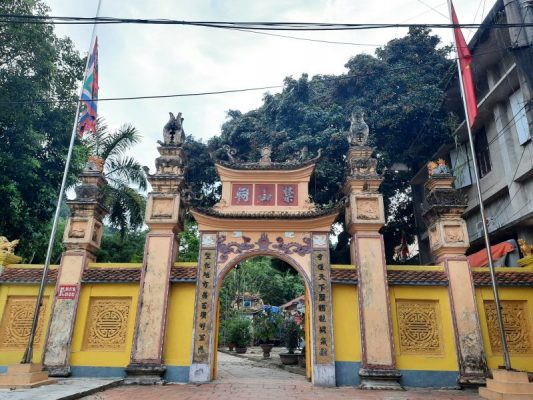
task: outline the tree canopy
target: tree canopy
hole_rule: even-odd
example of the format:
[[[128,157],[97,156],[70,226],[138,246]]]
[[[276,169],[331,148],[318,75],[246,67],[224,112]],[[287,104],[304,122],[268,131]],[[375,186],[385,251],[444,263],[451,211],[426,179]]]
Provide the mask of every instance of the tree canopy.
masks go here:
[[[340,75],[320,75],[310,78],[305,74],[298,78],[286,77],[282,93],[266,94],[260,107],[245,113],[237,110],[229,110],[220,136],[212,138],[208,143],[208,151],[224,157],[221,148],[225,145],[235,148],[240,159],[255,161],[259,159],[259,150],[264,144],[272,145],[273,161],[286,161],[305,145],[312,156],[322,149],[323,158],[318,164],[310,188],[312,199],[319,204],[325,204],[340,197],[340,187],[345,180],[345,156],[349,147],[345,135],[349,125],[349,117],[355,106],[365,109],[365,118],[370,128],[370,144],[375,147],[380,169],[385,172],[385,180],[381,188],[388,212],[386,225],[383,230],[388,261],[392,261],[393,247],[399,243],[403,231],[409,240],[414,238],[414,221],[410,202],[409,181],[413,173],[387,171],[394,162],[404,163],[415,172],[425,163],[438,147],[448,139],[451,131],[448,115],[443,106],[446,86],[453,73],[453,64],[447,57],[451,48],[441,46],[440,39],[425,28],[411,28],[406,36],[392,41],[377,50],[375,55],[361,54],[355,56],[346,63],[347,72]],[[346,248],[347,236],[338,243]],[[342,215],[338,221],[345,221]]]
[[[56,204],[71,132],[76,102],[55,103],[37,102],[35,100],[77,99],[76,87],[83,74],[83,62],[70,39],[56,37],[53,26],[46,24],[0,24],[0,132],[2,147],[0,154],[0,207],[2,214],[0,221],[0,234],[21,239],[17,252],[27,260],[40,261],[44,259],[50,228],[50,221]],[[50,10],[39,1],[15,0],[0,3],[0,14],[23,14],[44,15]],[[69,182],[73,184],[85,158],[85,149],[76,145]]]

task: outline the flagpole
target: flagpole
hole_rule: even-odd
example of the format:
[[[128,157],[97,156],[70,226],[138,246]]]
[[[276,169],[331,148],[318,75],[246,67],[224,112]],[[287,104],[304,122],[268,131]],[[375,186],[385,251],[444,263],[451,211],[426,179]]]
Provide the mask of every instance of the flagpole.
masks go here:
[[[512,370],[505,332],[501,304],[499,299],[498,284],[496,278],[495,269],[491,252],[489,234],[483,201],[477,162],[473,139],[469,114],[467,105],[462,72],[458,47],[455,31],[453,31],[454,42],[457,54],[457,61],[459,80],[461,93],[465,114],[465,121],[467,128],[470,153],[472,158],[474,173],[476,180],[477,197],[479,202],[480,214],[482,222],[484,241],[487,254],[489,268],[495,304],[500,337],[505,365],[505,370]],[[453,25],[452,10],[452,5],[451,0],[448,0],[449,13]]]
[[[66,187],[66,183],[74,146],[77,130],[80,106],[80,101],[91,55],[92,48],[95,40],[97,24],[93,24],[91,39],[84,72],[83,79],[78,98],[73,126],[63,175],[59,194],[55,212],[43,270],[35,307],[32,324],[26,349],[21,364],[28,364],[32,362],[33,354],[33,346],[39,318],[39,314],[42,304],[42,300],[47,278],[51,256],[55,239],[60,212],[62,202]],[[99,14],[102,0],[99,0],[96,12],[96,18]]]

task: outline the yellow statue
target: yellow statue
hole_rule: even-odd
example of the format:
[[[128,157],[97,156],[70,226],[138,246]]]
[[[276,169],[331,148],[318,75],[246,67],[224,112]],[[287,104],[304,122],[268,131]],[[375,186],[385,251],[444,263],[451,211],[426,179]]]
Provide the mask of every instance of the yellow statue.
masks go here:
[[[14,254],[15,247],[18,245],[19,241],[18,239],[10,242],[5,236],[0,236],[0,251],[4,251],[11,254]]]
[[[428,174],[430,177],[434,175],[447,175],[450,173],[447,166],[446,161],[441,158],[436,161],[438,162],[430,161],[427,164]]]
[[[523,257],[532,256],[533,256],[533,246],[532,244],[528,244],[524,239],[518,239],[518,243],[521,251],[523,255]]]

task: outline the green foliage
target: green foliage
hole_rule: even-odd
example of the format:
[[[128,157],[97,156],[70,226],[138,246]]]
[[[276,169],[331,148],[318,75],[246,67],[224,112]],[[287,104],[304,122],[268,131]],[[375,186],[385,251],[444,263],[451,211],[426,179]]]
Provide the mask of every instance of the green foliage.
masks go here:
[[[198,228],[196,222],[190,217],[185,218],[185,225],[184,230],[178,234],[179,240],[179,247],[178,260],[186,262],[194,262],[198,260],[199,250],[199,237]]]
[[[245,318],[236,318],[230,322],[229,327],[229,341],[235,344],[236,347],[240,348],[244,348],[250,345],[252,339],[252,335],[250,330],[251,326],[250,320]]]
[[[269,257],[256,257],[246,260],[240,264],[238,269],[232,269],[225,278],[220,291],[220,303],[222,316],[225,317],[225,313],[232,309],[231,304],[234,299],[236,294],[245,291],[253,293],[259,293],[264,303],[266,304],[279,306],[297,297],[301,296],[304,292],[304,284],[302,279],[295,270],[290,267],[283,271],[275,267],[276,263]]]
[[[300,339],[302,336],[302,327],[296,323],[295,319],[291,316],[287,316],[284,320],[281,327],[281,336],[286,348],[288,349],[289,354],[294,354],[294,351],[298,346]]]
[[[359,54],[349,60],[345,66],[348,71],[340,76],[316,76],[311,79],[304,73],[299,79],[285,78],[283,92],[276,94],[265,94],[261,107],[246,113],[230,109],[227,121],[223,124],[221,137],[211,138],[208,149],[223,158],[222,145],[228,145],[237,149],[237,156],[246,160],[258,160],[260,147],[267,144],[273,146],[273,161],[284,161],[292,157],[297,150],[306,145],[313,156],[322,147],[324,156],[317,166],[315,175],[310,184],[310,193],[314,201],[320,204],[326,204],[340,195],[339,187],[345,180],[345,156],[349,147],[344,132],[348,131],[350,114],[357,105],[365,110],[365,118],[370,128],[370,144],[376,147],[380,168],[389,167],[395,162],[404,162],[415,173],[442,143],[450,139],[447,114],[442,106],[445,86],[453,71],[452,62],[447,58],[450,48],[439,46],[440,38],[431,34],[429,30],[421,28],[411,28],[406,36],[392,41],[377,50],[375,55]],[[392,259],[393,247],[399,243],[402,230],[406,233],[408,240],[414,237],[414,219],[408,189],[412,173],[387,173],[381,189],[386,202],[387,224],[383,231],[386,238],[388,260]],[[393,197],[404,194],[408,195],[393,211],[389,208]],[[339,259],[346,258],[339,253]],[[341,215],[339,221],[345,221]]]
[[[96,257],[99,262],[120,262],[143,263],[144,249],[147,231],[131,231],[127,232],[123,235],[120,231],[106,226],[101,245],[101,249],[97,252]]]
[[[264,343],[271,343],[277,336],[279,332],[283,319],[281,315],[277,313],[273,313],[269,310],[265,310],[255,315],[253,320],[254,332],[256,339],[260,340]]]
[[[77,84],[82,77],[83,62],[70,39],[56,37],[53,26],[46,24],[5,24],[0,24],[0,142],[2,146],[0,153],[0,209],[2,213],[0,220],[0,233],[12,239],[21,238],[17,253],[27,261],[40,262],[44,261],[51,225],[51,221],[56,204],[71,132],[76,103],[39,103],[30,101],[77,99]],[[0,14],[20,14],[45,15],[50,11],[41,1],[31,0],[0,1]],[[85,152],[78,142],[74,150],[72,166],[69,176],[69,184],[73,184],[85,160]]]
[[[147,189],[146,177],[142,167],[136,160],[126,155],[132,146],[138,143],[141,137],[138,131],[131,125],[125,124],[115,131],[110,131],[104,120],[99,118],[97,125],[97,134],[87,136],[86,144],[89,152],[104,159],[104,175],[109,184],[105,187],[104,204],[109,211],[108,219],[111,226],[120,230],[121,234],[125,235],[127,231],[138,229],[143,225],[146,200],[144,196],[139,193],[139,189],[143,191]]]

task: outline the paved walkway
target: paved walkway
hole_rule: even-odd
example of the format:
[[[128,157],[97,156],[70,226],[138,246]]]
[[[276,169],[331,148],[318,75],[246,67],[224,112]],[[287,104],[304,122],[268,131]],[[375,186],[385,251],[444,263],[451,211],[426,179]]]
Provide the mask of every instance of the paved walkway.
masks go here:
[[[119,384],[121,380],[117,379],[77,378],[70,378],[66,379],[58,379],[57,383],[38,387],[31,389],[20,389],[14,390],[4,389],[0,389],[0,400],[57,400],[76,399],[82,396],[97,392],[105,388],[115,386]]]
[[[351,387],[331,388],[324,388],[314,387],[304,377],[281,370],[261,367],[259,363],[218,352],[219,377],[214,383],[199,385],[133,386],[124,386],[108,390],[85,398],[87,400],[131,400],[135,399],[150,400],[247,400],[251,399],[256,400],[334,400],[339,399],[368,400],[480,400],[475,391],[430,391],[426,390],[406,391],[362,391]]]

